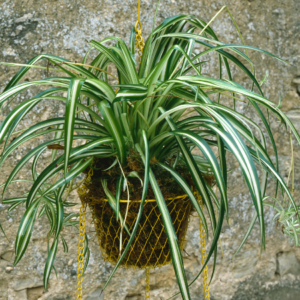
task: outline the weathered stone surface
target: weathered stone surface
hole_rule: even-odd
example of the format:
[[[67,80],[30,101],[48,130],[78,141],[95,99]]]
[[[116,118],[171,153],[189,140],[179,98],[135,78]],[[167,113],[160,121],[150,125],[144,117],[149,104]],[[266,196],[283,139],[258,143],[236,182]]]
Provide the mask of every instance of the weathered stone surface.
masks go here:
[[[128,40],[130,31],[136,20],[137,1],[103,0],[96,1],[70,0],[19,1],[1,0],[0,5],[0,61],[24,63],[34,56],[43,53],[50,53],[80,62],[88,47],[87,41],[92,39],[99,40],[111,34]],[[237,256],[233,256],[247,229],[253,214],[252,202],[236,163],[230,158],[233,170],[229,178],[229,224],[225,223],[221,235],[223,254],[219,248],[216,273],[210,287],[211,298],[218,300],[273,300],[280,299],[294,300],[299,299],[300,276],[299,272],[300,250],[292,246],[272,220],[275,211],[266,208],[267,236],[266,250],[260,254],[259,230],[256,226],[248,241]],[[261,53],[249,52],[257,66],[256,75],[261,81],[267,71],[269,79],[264,86],[265,95],[276,104],[281,94],[283,109],[295,123],[300,131],[300,80],[299,0],[264,0],[238,1],[228,0],[228,5],[240,28],[246,44],[268,50],[289,62],[292,66],[285,65]],[[36,222],[31,243],[25,256],[11,272],[5,272],[6,268],[11,267],[10,253],[15,248],[13,243],[24,207],[8,213],[0,203],[0,220],[9,237],[10,243],[0,232],[0,300],[62,300],[75,299],[76,281],[77,240],[77,231],[69,229],[63,231],[69,246],[69,253],[64,253],[62,245],[59,246],[55,265],[58,275],[52,274],[48,291],[42,292],[43,269],[47,253],[47,221],[43,217]],[[90,215],[88,215],[87,230],[90,241],[91,253],[90,263],[84,278],[83,289],[84,299],[96,299],[112,269],[101,257]],[[144,299],[145,275],[143,270],[120,269],[101,297],[105,299],[135,300]],[[223,1],[203,0],[166,0],[161,3],[157,18],[157,24],[167,17],[182,13],[191,13],[209,21],[223,5]],[[185,248],[184,259],[188,280],[192,280],[197,273],[201,264],[198,223],[197,218],[192,218]],[[151,299],[166,299],[178,290],[172,265],[151,271]],[[283,179],[287,180],[290,161],[289,154],[288,134],[275,118],[271,117],[272,127],[277,142]],[[63,104],[48,101],[41,103],[28,116],[22,125],[27,127],[38,121],[45,120],[51,116],[64,116]],[[238,35],[227,13],[223,12],[212,24],[222,42],[239,43]],[[150,33],[156,3],[152,1],[142,1],[142,21],[145,37]],[[34,144],[26,144],[17,150],[1,170],[0,185],[17,162]],[[300,198],[300,165],[299,148],[295,147],[295,200]],[[0,91],[18,69],[0,65]],[[217,56],[209,56],[210,63],[203,66],[203,74],[217,77]],[[192,300],[203,300],[202,281],[200,277],[191,288]],[[29,187],[15,183],[5,197],[19,195]],[[33,69],[24,80],[32,80],[46,77],[46,71]],[[235,68],[233,74],[235,80],[250,88],[248,78]],[[15,100],[16,104],[35,94],[32,90],[25,92]],[[0,112],[0,123],[12,108]],[[273,194],[274,186],[270,180],[268,184],[268,193]],[[40,168],[45,167],[48,154],[42,157]],[[19,173],[24,179],[30,171],[30,163],[28,169]],[[246,104],[238,104],[238,111],[245,112]],[[77,195],[73,193],[70,198],[79,203]],[[263,126],[250,111],[249,116]],[[79,205],[69,210],[79,212]],[[35,144],[44,141],[40,138]],[[212,265],[210,261],[209,272]]]
[[[12,251],[8,251],[6,252],[1,255],[1,257],[2,259],[7,261],[10,262],[11,262],[12,258],[13,258],[14,252]]]
[[[27,300],[27,293],[26,289],[25,289],[18,291],[13,290],[9,288],[8,291],[8,298],[6,299],[11,300]]]
[[[281,252],[277,254],[277,266],[276,273],[280,275],[290,274],[299,275],[300,273],[300,264],[294,252]]]
[[[10,273],[13,269],[13,267],[6,267],[5,271],[8,273]]]
[[[3,300],[5,299],[6,300],[8,296],[8,280],[7,282],[6,278],[2,278],[5,276],[1,277],[0,284],[0,291],[1,289],[0,299]]]
[[[28,288],[27,291],[27,300],[37,300],[41,297],[44,292],[44,287],[42,286],[38,286],[40,287],[36,287]]]
[[[33,288],[43,286],[43,283],[41,279],[34,277],[33,278],[28,274],[27,276],[23,276],[23,278],[20,278],[14,282],[13,287],[14,290],[16,291],[20,291],[20,290]]]
[[[97,288],[97,289],[88,294],[87,298],[85,299],[88,300],[103,300],[103,295],[104,295],[102,290],[101,288]]]
[[[283,300],[281,299],[290,300],[298,299],[300,290],[299,289],[289,288],[283,287],[283,288],[272,291],[271,292],[266,294],[266,300]]]

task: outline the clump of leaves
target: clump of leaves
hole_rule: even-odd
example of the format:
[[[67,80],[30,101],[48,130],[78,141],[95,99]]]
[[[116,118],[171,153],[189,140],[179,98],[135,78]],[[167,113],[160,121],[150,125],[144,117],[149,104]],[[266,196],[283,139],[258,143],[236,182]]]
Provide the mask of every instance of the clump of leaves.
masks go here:
[[[0,142],[4,142],[0,165],[8,159],[10,154],[21,145],[35,138],[52,133],[53,138],[30,150],[15,166],[4,185],[3,195],[23,167],[32,159],[32,186],[29,192],[17,198],[5,199],[3,203],[12,205],[10,210],[24,203],[26,209],[20,224],[15,243],[15,265],[19,262],[27,248],[36,218],[44,214],[50,222],[49,237],[49,251],[44,274],[44,283],[46,288],[56,254],[60,236],[65,246],[61,231],[64,226],[75,226],[72,214],[65,213],[65,208],[73,204],[63,198],[64,190],[69,191],[74,179],[93,163],[93,159],[105,160],[109,158],[122,170],[116,174],[116,189],[120,188],[122,181],[128,180],[122,171],[128,163],[136,172],[143,170],[143,185],[139,213],[129,241],[109,278],[108,283],[124,257],[137,230],[150,184],[162,216],[171,252],[173,265],[182,298],[191,299],[179,245],[159,182],[159,168],[169,173],[184,193],[188,195],[208,234],[207,220],[188,182],[178,171],[178,162],[184,162],[195,187],[203,199],[211,226],[212,240],[205,264],[191,283],[197,279],[210,258],[214,256],[214,267],[217,256],[217,246],[224,218],[228,218],[227,171],[226,153],[231,152],[238,162],[252,198],[261,234],[261,247],[265,248],[265,228],[263,200],[266,194],[267,176],[271,176],[286,194],[293,208],[298,209],[289,190],[279,173],[277,149],[267,116],[262,111],[267,111],[275,116],[286,126],[290,127],[299,144],[300,136],[287,116],[273,103],[264,96],[261,86],[257,80],[253,64],[246,51],[250,49],[283,61],[269,52],[250,46],[224,43],[219,40],[211,27],[203,20],[191,15],[179,15],[165,20],[152,31],[146,42],[141,62],[138,68],[134,55],[135,38],[133,29],[128,46],[120,37],[109,37],[99,41],[89,41],[90,47],[99,53],[88,65],[89,50],[81,64],[74,64],[66,59],[52,55],[44,54],[36,56],[17,72],[0,96],[0,106],[8,105],[13,107],[0,126]],[[20,123],[41,101],[54,101],[65,103],[65,116],[48,119],[25,129],[15,140],[10,139]],[[44,59],[57,67],[53,71],[63,72],[62,76],[54,76],[40,80],[20,82],[34,65]],[[203,75],[201,68],[208,53],[215,53],[219,60],[219,79]],[[64,143],[63,153],[54,149],[49,165],[39,174],[36,169],[40,158],[49,145]],[[260,119],[261,125],[235,110],[235,101],[247,102]],[[232,66],[239,68],[252,81],[253,89],[249,90],[234,80],[231,71]],[[23,101],[13,108],[14,98],[34,85],[45,89],[34,97]],[[219,194],[219,198],[204,177],[209,172],[213,174]],[[107,70],[111,64],[117,69],[117,76],[112,75]],[[222,104],[223,100],[233,99],[233,107]],[[74,140],[85,141],[82,145],[73,147]],[[118,84],[111,84],[109,78],[117,78]],[[262,169],[263,179],[259,180],[258,169]],[[274,162],[268,155],[270,149],[274,154]],[[271,148],[267,147],[266,138],[271,140]],[[126,159],[130,153],[134,153],[135,158]],[[195,154],[194,149],[199,149],[201,154]],[[251,231],[251,227],[242,243],[242,245]],[[117,202],[114,194],[110,200]]]

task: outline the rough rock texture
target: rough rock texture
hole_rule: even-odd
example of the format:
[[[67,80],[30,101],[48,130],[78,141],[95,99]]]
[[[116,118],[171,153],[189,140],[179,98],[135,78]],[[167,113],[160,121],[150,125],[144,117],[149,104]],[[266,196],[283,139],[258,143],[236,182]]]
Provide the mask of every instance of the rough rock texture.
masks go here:
[[[36,54],[49,53],[65,57],[73,61],[80,61],[88,47],[87,42],[92,38],[98,40],[110,35],[115,35],[128,40],[130,30],[136,20],[137,12],[137,1],[129,0],[92,0],[88,1],[76,0],[0,0],[0,61],[24,63]],[[260,253],[259,232],[257,226],[238,255],[233,256],[253,215],[251,200],[236,163],[233,163],[229,193],[230,215],[229,224],[225,223],[222,232],[221,239],[223,254],[219,251],[216,274],[210,286],[211,299],[275,300],[279,299],[294,300],[299,299],[300,287],[300,249],[296,249],[281,233],[281,228],[271,222],[274,212],[271,208],[266,210],[267,234],[266,251]],[[300,60],[300,8],[298,0],[246,0],[238,1],[228,0],[227,3],[240,28],[246,44],[266,49],[288,61],[293,66],[288,66],[259,53],[250,53],[253,60],[257,65],[257,76],[261,81],[266,71],[269,75],[269,79],[264,88],[265,95],[277,104],[279,93],[282,99],[282,107],[300,131]],[[43,269],[47,251],[45,219],[41,219],[36,223],[34,233],[28,251],[18,265],[13,267],[12,263],[14,255],[14,238],[21,218],[22,208],[7,214],[7,209],[0,204],[0,220],[9,237],[9,241],[0,234],[0,300],[11,300],[66,300],[75,298],[76,282],[77,234],[76,230],[65,230],[64,234],[69,244],[69,253],[64,253],[60,244],[55,265],[58,274],[51,274],[49,291],[45,292],[42,286]],[[137,300],[144,299],[145,275],[143,270],[120,269],[109,286],[101,296],[101,288],[113,267],[101,259],[93,227],[88,224],[91,252],[90,263],[84,278],[83,289],[84,299],[116,299]],[[222,1],[202,0],[163,0],[160,6],[157,22],[174,15],[182,13],[192,13],[209,21],[223,5]],[[200,256],[198,220],[192,217],[184,254],[184,258],[188,280],[192,279],[200,268],[201,261]],[[178,290],[171,265],[151,271],[151,299],[166,299]],[[290,159],[289,154],[288,134],[275,119],[271,119],[279,152],[282,175],[287,180]],[[227,13],[225,11],[211,24],[222,41],[232,43],[239,42],[236,31]],[[50,102],[43,102],[29,115],[23,126],[28,126],[37,121],[46,119],[51,115],[63,115],[63,106]],[[150,32],[155,6],[154,1],[142,1],[142,21],[145,37]],[[13,166],[32,145],[24,145],[15,152],[0,173],[0,185],[4,180]],[[299,147],[295,147],[295,199],[299,199],[300,185],[299,181],[300,169]],[[0,65],[0,90],[18,69]],[[191,289],[192,300],[203,299],[202,280],[198,279]],[[211,62],[204,68],[205,74],[215,76],[216,56],[210,56]],[[26,81],[46,76],[46,71],[31,70]],[[9,197],[21,193],[25,187],[16,184],[5,196]],[[247,78],[236,70],[234,74],[235,80],[247,85]],[[17,103],[32,95],[34,91],[28,91],[16,100]],[[270,181],[268,188],[271,195],[274,187]],[[71,200],[80,202],[74,192]],[[9,110],[6,110],[0,117],[0,123]],[[239,105],[238,110],[243,111],[246,107]],[[78,212],[79,205],[72,209]]]

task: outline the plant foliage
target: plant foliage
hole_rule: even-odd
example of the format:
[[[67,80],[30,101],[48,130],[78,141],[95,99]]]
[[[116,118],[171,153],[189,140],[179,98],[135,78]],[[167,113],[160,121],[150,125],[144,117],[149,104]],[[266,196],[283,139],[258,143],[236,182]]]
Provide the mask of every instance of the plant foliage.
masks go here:
[[[202,20],[190,15],[179,15],[165,20],[153,30],[146,43],[139,68],[134,55],[134,33],[130,36],[129,46],[119,37],[109,37],[99,41],[89,41],[91,48],[98,53],[87,65],[89,50],[81,65],[53,55],[41,54],[28,61],[11,80],[0,96],[0,106],[12,105],[15,97],[29,88],[38,86],[44,90],[32,98],[24,101],[11,110],[0,127],[0,141],[3,145],[0,164],[4,163],[12,152],[24,143],[47,134],[52,134],[53,138],[32,149],[17,163],[3,187],[3,194],[15,180],[21,169],[33,159],[30,191],[18,198],[4,199],[3,203],[11,205],[10,211],[23,203],[26,209],[18,230],[15,245],[15,265],[23,257],[29,242],[36,218],[46,215],[49,221],[49,253],[45,268],[44,281],[46,288],[53,265],[60,239],[66,252],[68,248],[62,234],[62,227],[76,226],[76,215],[65,212],[66,207],[75,205],[62,197],[69,193],[76,177],[92,163],[94,156],[101,160],[112,156],[120,166],[126,165],[127,155],[133,150],[139,154],[144,165],[142,201],[139,214],[131,235],[130,243],[137,229],[150,182],[162,216],[170,247],[175,273],[183,299],[190,299],[189,289],[179,245],[165,201],[149,161],[155,158],[159,166],[170,173],[182,188],[182,193],[188,194],[208,233],[207,223],[211,225],[212,241],[206,262],[213,256],[216,262],[218,241],[224,217],[228,216],[227,177],[228,169],[226,161],[229,151],[238,162],[252,198],[256,213],[255,218],[259,223],[262,249],[265,245],[264,202],[268,174],[272,177],[289,198],[293,222],[298,218],[297,213],[298,209],[289,190],[279,174],[277,150],[268,119],[264,112],[272,113],[283,124],[290,127],[298,142],[300,137],[293,125],[282,111],[273,103],[265,97],[255,75],[253,63],[243,50],[254,50],[282,61],[269,52],[245,45],[229,44],[219,41],[213,29]],[[32,126],[13,139],[14,132],[23,119],[41,102],[52,100],[65,103],[65,116],[46,120]],[[34,81],[22,81],[30,69],[41,60],[45,60],[54,66],[59,75]],[[185,163],[195,186],[202,198],[208,213],[209,222],[195,198],[190,186],[176,171],[176,164],[179,160]],[[219,60],[219,79],[203,75],[202,68],[208,53],[215,53]],[[57,145],[63,143],[64,152],[53,151],[51,162],[41,173],[36,172],[40,157],[47,150],[49,145]],[[235,110],[235,101],[241,101],[251,106],[265,127],[265,131],[249,118]],[[232,80],[232,67],[239,68],[252,82],[251,90]],[[208,172],[214,175],[219,198],[204,179],[203,174]],[[269,157],[266,138],[270,140],[275,159]],[[110,195],[118,217],[119,210],[115,196]],[[232,99],[233,106],[222,104],[222,99]],[[118,190],[126,182],[126,178],[117,180]],[[73,146],[74,140],[85,141],[80,146]],[[112,67],[116,69],[116,76],[107,72]],[[129,248],[130,242],[120,257],[120,262]],[[258,169],[262,170],[264,176],[259,180]],[[195,155],[193,149],[199,149],[202,155]],[[170,157],[174,157],[174,163],[169,166]],[[243,245],[253,225],[246,234]],[[119,262],[112,273],[118,268]]]

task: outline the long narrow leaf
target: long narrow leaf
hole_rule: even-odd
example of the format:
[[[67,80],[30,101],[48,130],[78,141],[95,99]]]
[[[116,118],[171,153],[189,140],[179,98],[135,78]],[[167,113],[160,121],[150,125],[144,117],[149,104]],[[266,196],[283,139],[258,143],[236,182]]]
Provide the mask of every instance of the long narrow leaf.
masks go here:
[[[65,123],[64,127],[65,131],[64,137],[65,139],[64,143],[65,151],[65,157],[64,174],[66,174],[68,170],[68,168],[69,158],[72,146],[73,140],[73,135],[75,120],[75,115],[76,103],[78,98],[80,94],[81,88],[83,84],[84,80],[80,79],[72,79],[69,86],[67,97],[66,109],[65,118]]]

